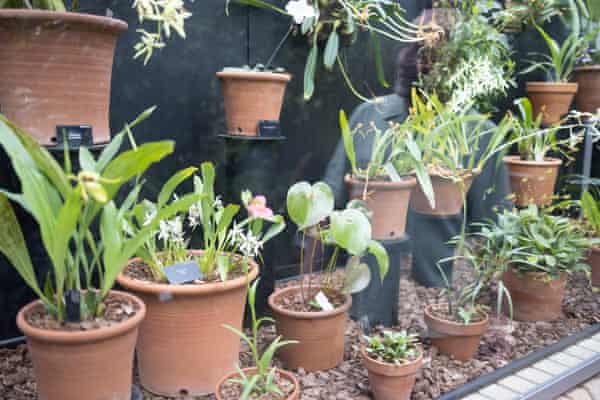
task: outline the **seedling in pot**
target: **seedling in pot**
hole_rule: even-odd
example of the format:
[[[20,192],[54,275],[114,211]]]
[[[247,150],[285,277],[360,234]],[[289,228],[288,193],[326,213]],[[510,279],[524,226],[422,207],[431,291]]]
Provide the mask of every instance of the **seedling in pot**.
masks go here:
[[[405,330],[398,332],[390,330],[383,330],[382,332],[371,336],[364,336],[366,342],[365,349],[369,357],[382,362],[400,365],[408,362],[413,361],[421,355],[421,351],[419,348],[419,342],[418,335],[414,334],[408,334]]]

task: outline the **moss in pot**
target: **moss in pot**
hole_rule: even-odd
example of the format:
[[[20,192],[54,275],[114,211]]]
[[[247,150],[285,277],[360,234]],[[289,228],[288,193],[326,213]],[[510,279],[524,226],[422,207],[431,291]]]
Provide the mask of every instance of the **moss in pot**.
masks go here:
[[[278,333],[285,339],[297,340],[299,344],[281,350],[280,357],[289,369],[303,368],[308,371],[313,371],[333,368],[343,360],[346,313],[351,304],[351,293],[363,290],[370,282],[370,271],[368,266],[361,262],[361,257],[368,252],[374,255],[379,265],[381,280],[387,273],[389,262],[387,252],[381,244],[371,238],[371,225],[367,216],[368,212],[363,202],[356,200],[351,201],[344,210],[334,210],[333,193],[327,184],[319,182],[312,185],[307,182],[300,182],[290,188],[287,195],[287,208],[290,219],[296,223],[302,235],[302,245],[307,234],[319,240],[313,240],[308,263],[308,279],[304,278],[303,260],[301,260],[300,285],[275,291],[269,298],[269,304],[273,311]],[[319,284],[314,285],[311,278],[317,242],[333,247],[333,252]],[[343,287],[339,289],[333,286],[332,275],[336,267],[338,256],[343,249],[351,255],[345,269]]]
[[[239,351],[239,338],[229,332],[222,333],[223,324],[241,329],[248,282],[256,278],[259,269],[255,259],[259,257],[262,246],[286,227],[282,216],[274,215],[263,196],[254,196],[248,191],[242,192],[242,201],[247,217],[238,217],[241,207],[235,204],[224,205],[214,191],[215,173],[214,166],[207,161],[200,166],[200,176],[194,176],[194,195],[200,198],[185,211],[168,220],[162,220],[159,227],[138,251],[138,258],[131,260],[126,270],[118,278],[121,285],[140,296],[146,303],[148,309],[146,321],[142,324],[137,349],[140,383],[149,391],[163,395],[176,396],[183,392],[193,395],[211,394],[220,378],[231,372]],[[170,204],[175,189],[196,172],[196,168],[187,168],[177,173],[165,183],[155,203],[145,200],[136,205],[134,217],[129,221],[128,228],[134,233],[143,228],[147,218]],[[203,248],[199,250],[188,249],[191,237],[186,237],[186,229],[193,234],[202,233]]]
[[[132,140],[131,128],[150,114],[150,109],[115,137],[96,160],[83,146],[79,151],[82,169],[73,172],[69,159],[69,150],[65,149],[65,162],[62,166],[28,134],[0,116],[0,142],[6,151],[20,180],[22,193],[4,193],[0,198],[0,212],[3,216],[0,251],[5,255],[39,299],[21,309],[16,322],[26,336],[33,364],[38,397],[52,400],[77,400],[85,393],[86,398],[97,400],[105,399],[130,400],[134,353],[139,326],[144,318],[146,309],[144,304],[137,296],[112,290],[117,275],[126,262],[159,223],[159,218],[169,218],[178,211],[186,208],[196,200],[196,196],[183,197],[158,213],[142,230],[130,236],[123,231],[126,220],[133,213],[131,201],[116,202],[115,197],[120,188],[132,178],[138,180],[151,165],[173,152],[174,143],[170,141],[146,143],[131,150],[118,153],[123,141],[128,137]],[[52,269],[43,288],[39,286],[20,226],[8,198],[18,203],[29,212],[39,225],[42,242],[51,262]],[[90,228],[96,223],[99,227],[99,234]],[[132,191],[140,190],[137,183]]]

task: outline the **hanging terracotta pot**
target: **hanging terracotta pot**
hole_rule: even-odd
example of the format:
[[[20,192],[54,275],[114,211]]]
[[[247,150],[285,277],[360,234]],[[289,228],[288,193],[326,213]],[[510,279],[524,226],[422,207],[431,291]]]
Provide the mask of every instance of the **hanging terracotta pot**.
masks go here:
[[[108,295],[125,298],[135,306],[136,312],[132,317],[120,323],[106,327],[82,331],[62,331],[37,328],[28,322],[28,316],[37,309],[44,309],[42,301],[35,301],[22,308],[17,316],[17,325],[27,338],[28,349],[32,359],[39,400],[79,400],[83,398],[91,400],[131,400],[134,352],[138,331],[138,327],[144,318],[146,308],[141,300],[127,293],[112,291]]]
[[[423,358],[422,353],[416,360],[403,364],[395,364],[378,361],[370,357],[363,347],[361,351],[362,362],[368,371],[369,381],[370,386],[376,400],[409,400],[416,378],[416,376],[423,362]]]
[[[300,385],[295,376],[291,373],[287,371],[277,368],[276,373],[293,384],[295,388],[289,395],[284,398],[281,398],[281,400],[300,400]],[[217,385],[215,392],[216,400],[234,400],[233,398],[222,395],[222,389],[225,383],[229,380],[239,378],[239,372],[234,372],[222,378]],[[242,370],[247,376],[252,376],[254,371],[256,371],[256,368],[246,368]]]
[[[0,98],[0,112],[22,129],[32,134],[39,143],[46,146],[55,144],[56,130],[57,125],[91,125],[94,143],[104,143],[110,141],[109,110],[114,49],[117,39],[127,28],[127,24],[118,19],[85,14],[23,9],[0,9]]]
[[[234,371],[240,349],[240,338],[222,326],[228,325],[241,330],[247,291],[247,280],[253,281],[259,273],[259,267],[252,262],[248,276],[243,276],[223,282],[183,285],[175,285],[138,280],[121,273],[117,278],[120,285],[139,296],[147,305],[147,317],[141,326],[137,348],[137,357],[140,382],[145,389],[155,394],[173,397],[183,395],[197,396],[212,393],[218,381],[224,376]],[[139,259],[131,259],[128,265],[134,265],[142,261]]]
[[[556,181],[558,176],[559,169],[562,163],[560,159],[548,157],[542,162],[521,160],[519,156],[505,156],[504,161],[510,177],[511,189],[514,194],[513,202],[518,206],[524,207],[530,204],[535,204],[539,206],[544,206],[550,204],[553,199]]]
[[[413,191],[410,202],[411,209],[416,212],[429,215],[455,215],[461,212],[463,208],[463,196],[460,185],[452,180],[438,175],[432,174],[430,176],[432,184],[436,206],[435,208],[431,208],[428,200],[421,188],[420,184],[416,185]],[[473,180],[473,176],[469,176],[464,179],[464,184],[465,196],[469,190]]]
[[[282,73],[236,70],[224,70],[216,73],[220,80],[227,120],[227,130],[229,135],[258,136],[258,124],[260,120],[279,121],[286,85],[292,79],[290,74]]]
[[[591,267],[591,277],[592,285],[596,287],[600,287],[600,247],[592,247],[589,252],[588,257],[588,263]]]
[[[401,181],[397,182],[371,181],[368,183],[366,205],[372,213],[371,221],[372,229],[372,237],[376,240],[392,240],[404,238],[405,233],[407,212],[411,193],[417,182],[416,178],[412,177],[407,177]],[[365,187],[364,181],[359,181],[348,175],[345,177],[350,199],[363,199],[363,195]]]
[[[503,274],[503,281],[511,296],[513,307],[513,315],[515,320],[522,321],[550,321],[559,318],[562,314],[562,302],[564,298],[567,279],[567,274],[563,272],[558,279],[547,281],[547,274],[539,272],[531,272],[520,275],[512,269]]]
[[[268,302],[273,312],[276,323],[277,332],[286,340],[295,340],[299,343],[281,348],[278,353],[280,358],[288,369],[302,368],[307,371],[327,370],[333,368],[343,361],[345,332],[347,317],[346,313],[350,307],[352,301],[350,295],[345,295],[345,303],[331,311],[303,312],[288,310],[282,306],[282,299],[300,292],[300,286],[295,286],[275,291],[269,298]],[[313,295],[320,289],[313,287]]]
[[[461,361],[469,361],[474,357],[478,350],[481,338],[487,329],[489,324],[488,316],[479,321],[467,324],[451,321],[438,316],[435,310],[441,310],[445,313],[448,308],[448,304],[436,304],[425,307],[425,322],[429,329],[432,344],[438,348],[440,352]]]
[[[581,112],[596,113],[600,107],[600,65],[589,65],[575,68],[575,78],[579,86],[579,90],[576,96],[576,109]]]
[[[534,116],[536,116],[543,112],[542,124],[549,125],[560,122],[563,116],[569,113],[571,104],[578,89],[578,83],[552,82],[527,82],[527,94],[532,103]]]

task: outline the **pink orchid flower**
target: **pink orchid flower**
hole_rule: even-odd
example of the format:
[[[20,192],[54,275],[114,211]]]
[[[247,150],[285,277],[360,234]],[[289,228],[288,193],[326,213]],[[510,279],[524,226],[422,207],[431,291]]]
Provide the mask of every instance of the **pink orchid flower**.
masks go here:
[[[251,217],[267,219],[273,217],[273,212],[267,205],[266,197],[261,195],[256,195],[249,204],[247,208],[248,212]]]

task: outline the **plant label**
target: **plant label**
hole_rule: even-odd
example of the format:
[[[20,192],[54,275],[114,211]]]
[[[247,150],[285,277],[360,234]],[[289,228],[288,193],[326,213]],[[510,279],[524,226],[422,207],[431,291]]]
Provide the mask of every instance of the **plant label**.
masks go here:
[[[203,275],[199,268],[198,264],[194,262],[187,262],[183,263],[177,263],[167,267],[166,266],[163,270],[170,284],[182,284],[192,282],[196,280],[202,279]]]
[[[89,146],[93,145],[93,140],[92,127],[89,125],[60,125],[56,127],[56,141],[58,147],[63,147],[68,145],[68,149],[77,149],[82,146]]]
[[[335,309],[325,294],[321,291],[319,291],[315,297],[315,300],[320,307],[323,311],[331,311]]]
[[[280,137],[281,133],[280,122],[271,120],[260,120],[258,124],[258,136],[263,137]]]

